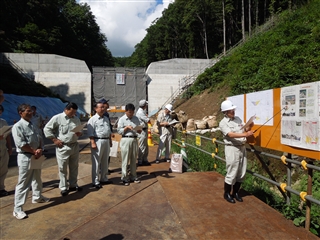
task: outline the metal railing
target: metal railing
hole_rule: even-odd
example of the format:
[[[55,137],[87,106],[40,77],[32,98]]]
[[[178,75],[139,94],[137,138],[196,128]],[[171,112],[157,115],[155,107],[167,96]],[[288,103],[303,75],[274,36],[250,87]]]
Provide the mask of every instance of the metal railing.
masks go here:
[[[300,197],[306,204],[305,228],[308,230],[310,229],[311,217],[311,202],[320,206],[320,201],[312,197],[312,175],[313,170],[320,171],[320,167],[313,165],[313,160],[306,161],[306,160],[301,161],[301,162],[290,158],[291,156],[289,153],[288,157],[284,156],[279,156],[255,149],[254,146],[247,144],[251,148],[245,148],[250,152],[254,153],[262,165],[262,166],[269,176],[269,178],[253,171],[247,169],[247,173],[248,173],[267,182],[276,186],[284,198],[286,198],[286,202],[289,206],[291,202],[291,193],[296,195]],[[211,156],[211,157],[225,162],[225,159],[217,155],[219,147],[219,145],[224,147],[225,143],[214,138],[210,138],[203,136],[191,133],[178,131],[184,139],[177,139],[173,140],[173,143],[183,148],[187,148],[189,147],[195,149]],[[291,187],[292,167],[292,163],[300,166],[304,169],[308,171],[308,175],[307,192],[300,192],[296,190]],[[268,168],[266,164],[261,157],[262,156],[269,157],[283,162],[287,169],[287,182],[285,183],[277,182]],[[187,142],[188,135],[209,141],[216,145],[215,152],[209,152],[205,150],[198,146],[196,146]]]

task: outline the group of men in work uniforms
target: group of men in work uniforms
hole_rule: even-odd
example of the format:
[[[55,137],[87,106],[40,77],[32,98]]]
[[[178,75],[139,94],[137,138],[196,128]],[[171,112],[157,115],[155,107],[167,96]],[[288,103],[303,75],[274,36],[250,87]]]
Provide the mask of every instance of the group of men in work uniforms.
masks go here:
[[[38,159],[43,158],[44,142],[44,137],[52,140],[56,147],[56,156],[58,165],[60,182],[59,187],[62,196],[66,196],[72,191],[82,191],[82,187],[77,184],[79,160],[79,148],[78,139],[82,134],[82,130],[83,126],[76,114],[78,106],[72,102],[67,104],[63,112],[52,117],[45,125],[42,130],[38,123],[39,115],[36,115],[36,108],[27,104],[22,104],[18,106],[17,110],[21,118],[12,128],[12,134],[16,147],[19,172],[18,182],[15,189],[14,207],[13,216],[19,219],[23,219],[29,216],[22,210],[31,187],[32,189],[32,203],[43,203],[51,201],[42,194],[41,168],[34,169],[30,168],[30,162]],[[121,180],[125,186],[130,185],[130,182],[140,183],[140,179],[137,177],[136,168],[136,161],[138,157],[138,165],[150,165],[148,158],[148,126],[149,118],[147,117],[146,110],[148,102],[142,99],[139,103],[139,108],[135,116],[134,114],[135,108],[133,104],[127,104],[125,107],[125,113],[118,121],[117,131],[122,137],[120,144],[122,160],[122,173]],[[107,101],[103,99],[95,104],[94,108],[96,113],[87,123],[88,135],[90,142],[92,161],[92,183],[95,188],[99,189],[104,184],[110,184],[113,182],[107,176],[110,170],[108,169],[110,148],[112,145],[112,127],[109,116],[106,114],[108,106]],[[5,140],[0,135],[1,153],[9,154],[12,149],[10,142]],[[166,150],[169,155],[170,147],[167,141],[172,139],[169,137],[163,137],[160,141],[158,152],[162,152],[162,148],[166,145]],[[1,174],[0,190],[3,196],[7,195],[4,186],[4,179],[7,173],[7,169],[4,174]],[[169,118],[168,116],[158,120],[166,123],[162,126],[167,129]],[[172,109],[172,105],[168,105],[164,115],[168,115]],[[8,164],[1,155],[1,163]],[[1,119],[0,125],[7,125],[5,121]],[[164,131],[164,135],[169,135],[170,131]],[[4,109],[1,107],[0,115]]]
[[[76,117],[78,106],[74,103],[68,103],[63,112],[52,117],[44,127],[42,132],[37,121],[36,108],[27,104],[20,104],[17,109],[21,118],[12,128],[12,134],[16,147],[19,170],[19,176],[15,191],[14,208],[13,215],[18,219],[24,219],[28,215],[22,210],[32,185],[32,203],[43,203],[51,200],[42,195],[41,169],[30,169],[30,161],[41,157],[44,149],[43,134],[46,138],[51,139],[56,146],[56,156],[58,164],[60,181],[59,185],[61,196],[67,196],[70,191],[79,191],[83,190],[77,183],[78,172],[79,150],[78,138],[82,135],[82,131],[80,119]],[[124,185],[128,186],[131,182],[140,183],[136,170],[137,158],[139,166],[150,165],[148,158],[148,124],[150,120],[146,114],[147,100],[141,100],[135,116],[135,106],[130,103],[125,106],[125,114],[118,120],[117,131],[122,137],[120,143],[122,162],[122,172],[121,179]],[[219,125],[224,137],[227,174],[225,178],[224,189],[224,198],[231,203],[235,203],[234,198],[238,201],[243,201],[239,194],[240,186],[244,179],[246,170],[246,152],[245,147],[246,137],[253,135],[252,127],[253,123],[244,129],[241,119],[235,116],[235,106],[227,99],[221,105],[221,110],[225,114]],[[112,145],[112,126],[107,110],[109,106],[108,101],[103,99],[95,104],[95,115],[89,119],[87,126],[90,142],[92,161],[92,185],[98,189],[104,184],[113,184],[108,178],[110,157],[109,156]],[[172,135],[171,117],[172,105],[168,103],[163,111],[159,113],[157,120],[160,131],[160,140],[156,157],[156,163],[160,162],[162,152],[165,147],[165,160],[170,161],[170,155]],[[6,176],[9,156],[12,152],[12,147],[8,136],[0,136],[1,171],[0,176],[0,193],[3,197],[8,194],[4,187],[4,180]],[[0,128],[7,125],[6,121],[0,118]],[[0,116],[4,110],[0,104]],[[67,173],[69,167],[69,179]]]

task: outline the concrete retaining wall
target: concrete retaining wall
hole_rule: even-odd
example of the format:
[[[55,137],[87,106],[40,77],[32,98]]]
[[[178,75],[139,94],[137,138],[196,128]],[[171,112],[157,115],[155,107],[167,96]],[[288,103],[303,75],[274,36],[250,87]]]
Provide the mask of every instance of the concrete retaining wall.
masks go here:
[[[191,77],[196,76],[204,71],[207,67],[211,67],[217,60],[205,59],[180,59],[176,58],[162,61],[154,62],[149,65],[146,72],[148,76],[148,90],[149,112],[159,108],[171,97],[174,92],[181,88],[185,85],[185,81],[188,81]]]
[[[18,53],[4,53],[5,57],[9,59],[19,66],[25,73],[32,77],[35,81],[40,83],[49,88],[54,92],[58,94],[67,101],[75,102],[80,108],[84,109],[87,113],[91,113],[91,72],[84,61],[51,54],[40,54]]]

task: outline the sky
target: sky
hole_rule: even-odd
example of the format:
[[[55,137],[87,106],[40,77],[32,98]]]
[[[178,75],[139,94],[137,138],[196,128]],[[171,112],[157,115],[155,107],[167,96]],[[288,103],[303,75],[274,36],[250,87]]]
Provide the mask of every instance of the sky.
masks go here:
[[[87,3],[90,7],[93,14],[96,18],[96,21],[100,28],[100,31],[105,34],[108,40],[106,44],[114,57],[122,57],[131,56],[134,50],[134,46],[140,42],[146,34],[146,30],[151,24],[151,23],[162,15],[162,11],[167,8],[170,3],[174,2],[174,0],[77,0],[78,3]]]

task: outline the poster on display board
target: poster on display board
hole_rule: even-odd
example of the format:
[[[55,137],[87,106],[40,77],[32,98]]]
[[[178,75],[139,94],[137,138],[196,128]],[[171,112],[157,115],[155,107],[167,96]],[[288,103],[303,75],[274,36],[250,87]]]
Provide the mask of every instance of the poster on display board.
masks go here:
[[[320,114],[320,82],[315,82],[304,84],[281,88],[281,107],[286,110],[282,113],[281,126],[281,143],[286,145],[313,150],[320,150],[320,144],[319,140],[320,132],[319,120]]]
[[[273,125],[273,117],[274,113],[273,100],[273,91],[272,89],[270,90],[262,91],[251,93],[246,94],[246,121],[247,121],[251,118],[249,117],[255,116],[254,123],[256,125],[274,126]]]
[[[244,95],[235,95],[237,96],[233,96],[226,98],[229,100],[236,106],[235,113],[235,115],[239,117],[243,122],[244,120],[244,108],[245,110],[244,103]]]

